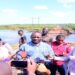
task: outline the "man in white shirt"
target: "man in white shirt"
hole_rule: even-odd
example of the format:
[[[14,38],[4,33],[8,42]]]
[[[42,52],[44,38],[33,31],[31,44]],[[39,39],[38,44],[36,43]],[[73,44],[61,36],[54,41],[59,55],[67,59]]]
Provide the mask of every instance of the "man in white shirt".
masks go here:
[[[1,38],[0,39],[0,61],[6,61],[10,60],[10,59],[12,55],[9,49],[11,48],[8,49],[5,45],[4,43],[3,45],[3,42]]]

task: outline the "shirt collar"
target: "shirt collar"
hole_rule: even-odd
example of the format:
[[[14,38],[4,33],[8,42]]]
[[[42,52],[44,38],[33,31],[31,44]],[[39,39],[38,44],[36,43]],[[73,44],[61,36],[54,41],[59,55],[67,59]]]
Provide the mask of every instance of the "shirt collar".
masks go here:
[[[40,46],[41,42],[37,44],[34,44],[31,40],[31,45],[34,46]]]

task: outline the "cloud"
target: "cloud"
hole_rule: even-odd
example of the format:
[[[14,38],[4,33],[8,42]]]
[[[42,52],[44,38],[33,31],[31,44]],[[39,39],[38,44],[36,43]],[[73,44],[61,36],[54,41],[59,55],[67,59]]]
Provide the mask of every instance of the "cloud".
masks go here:
[[[74,3],[75,1],[75,0],[57,0],[58,2],[63,3]]]
[[[31,17],[23,16],[19,16],[17,19],[17,23],[22,24],[28,24],[29,22],[29,25],[32,21],[32,18]]]
[[[75,6],[75,0],[57,0],[57,2],[61,3],[64,8],[74,8]]]
[[[37,10],[47,10],[49,8],[47,6],[43,6],[39,5],[40,6],[34,6],[34,9]]]
[[[58,17],[65,17],[65,12],[59,11],[55,11],[57,12],[51,12],[53,16]]]
[[[63,4],[63,7],[68,8],[70,8],[74,6],[70,4],[69,4]]]
[[[2,9],[2,13],[7,14],[5,15],[13,16],[17,15],[17,11],[13,9]]]
[[[26,17],[22,16],[18,18],[19,22],[21,22],[25,23],[30,21],[31,19],[28,17]]]
[[[54,11],[50,12],[50,19],[51,23],[75,23],[75,20],[74,22],[75,18],[75,13],[74,15],[75,12],[69,11]]]
[[[46,14],[41,15],[41,14],[37,16],[35,15],[30,16],[26,15],[27,16],[22,15],[16,16],[12,16],[6,17],[4,14],[4,18],[1,14],[0,17],[0,24],[39,24],[37,23],[42,24],[52,23],[50,24],[54,23],[52,24],[56,23],[54,24],[59,23],[75,23],[75,12],[69,11],[51,11],[50,9],[50,12]]]
[[[74,17],[73,16],[75,12],[69,11],[54,11],[50,12],[51,16],[55,17],[56,18],[63,18],[61,19],[68,18],[70,15],[70,17]]]

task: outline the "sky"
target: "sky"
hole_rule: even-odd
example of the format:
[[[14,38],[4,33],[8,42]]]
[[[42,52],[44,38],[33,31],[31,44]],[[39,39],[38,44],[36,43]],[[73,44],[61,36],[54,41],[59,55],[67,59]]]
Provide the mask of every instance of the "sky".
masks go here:
[[[6,24],[54,24],[61,23],[59,24],[70,23],[75,23],[75,0],[0,0],[0,25],[3,24],[3,25]]]

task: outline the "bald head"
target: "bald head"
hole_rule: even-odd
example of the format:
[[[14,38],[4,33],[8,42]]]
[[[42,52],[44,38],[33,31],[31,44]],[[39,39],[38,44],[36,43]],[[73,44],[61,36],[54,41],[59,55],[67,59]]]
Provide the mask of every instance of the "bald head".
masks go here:
[[[36,31],[32,33],[31,38],[32,42],[35,44],[37,44],[41,42],[42,37],[41,33],[42,32]]]
[[[12,75],[12,71],[11,66],[8,65],[8,64],[4,62],[0,62],[0,75]]]

